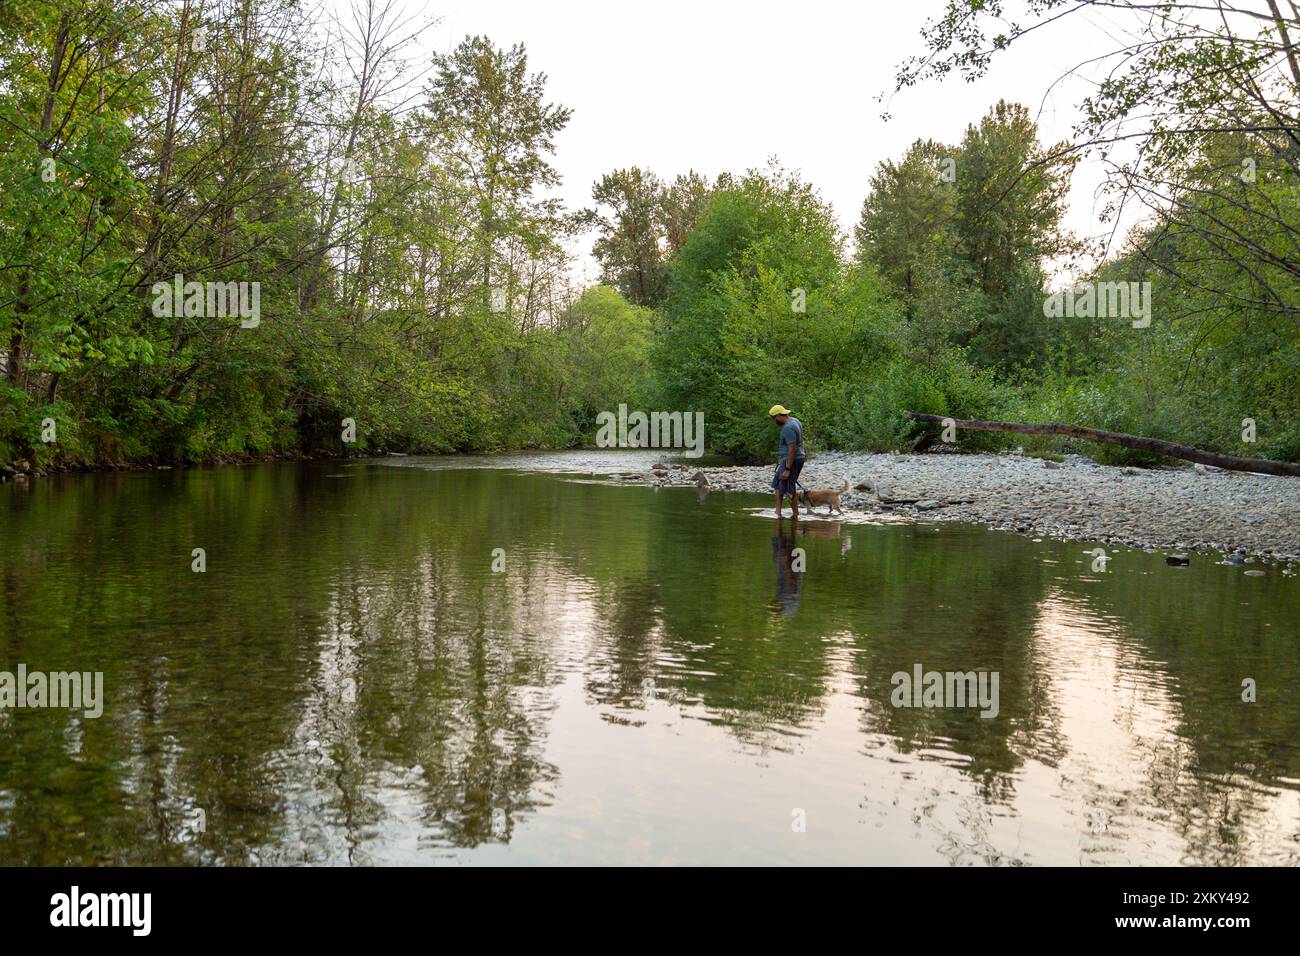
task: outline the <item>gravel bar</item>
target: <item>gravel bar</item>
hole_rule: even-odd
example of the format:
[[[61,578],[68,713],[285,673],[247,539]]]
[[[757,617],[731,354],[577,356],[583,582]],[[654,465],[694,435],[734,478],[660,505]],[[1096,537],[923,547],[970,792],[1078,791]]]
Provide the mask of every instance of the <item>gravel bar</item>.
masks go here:
[[[1139,469],[1101,465],[1084,456],[1068,455],[1060,462],[1017,454],[882,454],[828,452],[809,459],[800,480],[808,488],[838,488],[846,478],[851,487],[842,500],[846,511],[916,514],[930,519],[971,522],[1021,534],[1125,545],[1150,550],[1208,550],[1290,562],[1300,561],[1300,479],[1226,471],[1202,466],[1160,469]],[[679,463],[623,475],[624,479],[663,485],[695,485],[702,471],[711,491],[770,492],[775,461],[771,465],[697,468]]]

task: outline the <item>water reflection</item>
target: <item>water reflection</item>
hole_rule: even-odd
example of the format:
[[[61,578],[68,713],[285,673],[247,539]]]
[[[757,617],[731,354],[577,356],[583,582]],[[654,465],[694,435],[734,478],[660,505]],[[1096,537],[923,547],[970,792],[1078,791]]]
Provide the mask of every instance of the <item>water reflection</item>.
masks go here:
[[[789,619],[797,614],[805,567],[803,551],[796,548],[795,538],[799,523],[797,518],[791,517],[787,525],[786,518],[776,517],[774,523],[772,542],[772,550],[776,571],[776,597],[771,606],[773,613]]]
[[[954,525],[869,526],[753,517],[745,497],[605,485],[502,470],[456,470],[409,461],[281,466],[66,478],[0,491],[0,668],[103,670],[107,703],[99,721],[68,711],[0,710],[0,863],[607,862],[1294,863],[1300,861],[1299,640],[1295,582],[1202,564],[1168,575],[1156,558],[1123,551],[1098,575],[1079,545],[1031,542]],[[919,663],[932,670],[998,670],[1001,712],[989,721],[966,709],[892,707],[890,675]],[[192,548],[208,550],[208,572],[190,572]],[[1258,681],[1258,703],[1241,702],[1241,678]],[[791,834],[791,808],[807,811],[807,833]],[[492,571],[495,548],[505,551],[505,572]]]

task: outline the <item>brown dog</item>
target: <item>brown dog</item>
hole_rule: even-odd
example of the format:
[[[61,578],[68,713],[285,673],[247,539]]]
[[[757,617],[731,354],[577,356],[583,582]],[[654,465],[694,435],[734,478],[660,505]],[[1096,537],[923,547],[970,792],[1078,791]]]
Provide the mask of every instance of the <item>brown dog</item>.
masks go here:
[[[845,479],[840,489],[826,489],[802,490],[800,496],[803,503],[810,511],[817,506],[824,504],[828,507],[827,515],[831,513],[832,508],[838,513],[843,514],[840,498],[841,494],[849,489],[849,483]]]

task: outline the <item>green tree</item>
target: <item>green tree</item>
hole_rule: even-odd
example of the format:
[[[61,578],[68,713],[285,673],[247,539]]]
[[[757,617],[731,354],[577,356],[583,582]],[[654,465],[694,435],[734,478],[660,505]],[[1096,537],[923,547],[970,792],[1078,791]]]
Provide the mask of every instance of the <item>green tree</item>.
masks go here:
[[[672,263],[671,288],[654,350],[662,407],[704,412],[711,447],[750,456],[764,453],[770,443],[765,412],[779,392],[795,403],[809,376],[809,352],[833,311],[832,298],[842,278],[842,240],[831,210],[809,185],[779,168],[751,172],[735,184],[715,189],[699,222]]]
[[[593,245],[593,254],[602,267],[603,282],[617,289],[630,301],[638,305],[653,307],[660,303],[665,289],[666,273],[665,251],[661,242],[661,206],[665,193],[664,187],[655,175],[636,166],[604,175],[593,187],[592,196],[599,207],[608,207],[612,212],[595,218],[601,233]]]
[[[691,169],[685,174],[680,174],[662,190],[659,206],[659,220],[669,257],[674,256],[679,252],[697,223],[708,201],[712,188],[707,178]],[[729,182],[729,177],[725,175],[719,179],[719,185]]]
[[[548,157],[553,152],[555,136],[567,125],[571,110],[545,101],[545,74],[529,74],[525,47],[496,48],[486,36],[471,36],[462,41],[450,54],[436,54],[421,117],[425,133],[451,176],[469,187],[473,201],[471,221],[466,223],[477,249],[484,304],[490,308],[493,283],[505,287],[507,306],[512,308],[519,280],[511,266],[513,246],[535,255],[545,252],[560,214],[557,201],[538,197],[539,190],[558,185],[559,177]]]
[[[649,376],[649,356],[654,316],[651,310],[631,304],[614,289],[604,286],[594,286],[584,291],[563,316],[560,332],[566,357],[565,392],[564,399],[572,408],[576,428],[585,435],[592,429],[598,412],[616,410],[618,405],[625,402],[632,408],[642,407]]]

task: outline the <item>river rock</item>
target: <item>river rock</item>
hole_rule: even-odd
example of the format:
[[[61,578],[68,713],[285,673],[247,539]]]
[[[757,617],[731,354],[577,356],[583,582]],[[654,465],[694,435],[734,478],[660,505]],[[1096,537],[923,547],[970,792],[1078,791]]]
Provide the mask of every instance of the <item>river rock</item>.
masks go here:
[[[845,497],[845,509],[876,511],[885,508],[923,514],[916,501],[940,501],[944,519],[977,523],[993,529],[1033,528],[1036,536],[1127,544],[1159,554],[1187,554],[1207,550],[1257,555],[1271,549],[1273,560],[1300,562],[1300,479],[1224,472],[1209,467],[1202,476],[1189,467],[1141,469],[1100,465],[1081,455],[1066,454],[1058,469],[1049,469],[1042,458],[1010,455],[879,454],[840,452],[811,459],[810,467],[848,476],[855,495]],[[723,468],[701,467],[715,489],[725,484],[741,492],[768,492],[772,467],[734,465]],[[676,481],[685,484],[697,470],[693,467]],[[651,482],[655,476],[641,472]]]
[[[1190,562],[1189,556],[1185,554],[1172,554],[1166,556],[1166,564],[1170,566],[1188,566]]]

